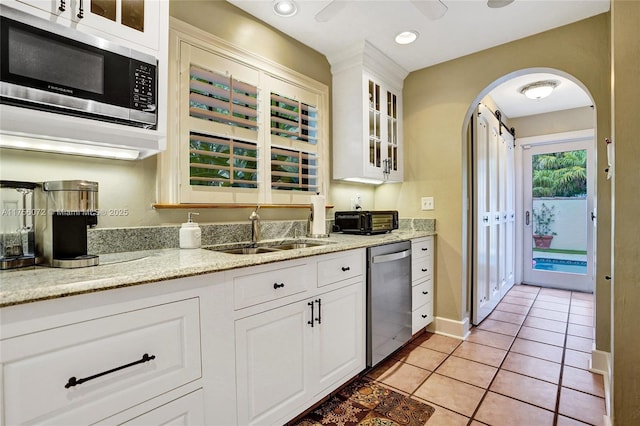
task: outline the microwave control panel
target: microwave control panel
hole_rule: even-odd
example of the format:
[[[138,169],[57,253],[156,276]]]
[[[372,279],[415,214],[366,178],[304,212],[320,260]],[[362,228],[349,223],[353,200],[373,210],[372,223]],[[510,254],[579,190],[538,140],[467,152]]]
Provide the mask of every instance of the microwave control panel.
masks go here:
[[[143,62],[132,60],[131,63],[132,68],[131,95],[131,109],[146,112],[155,112],[156,108],[156,66]]]

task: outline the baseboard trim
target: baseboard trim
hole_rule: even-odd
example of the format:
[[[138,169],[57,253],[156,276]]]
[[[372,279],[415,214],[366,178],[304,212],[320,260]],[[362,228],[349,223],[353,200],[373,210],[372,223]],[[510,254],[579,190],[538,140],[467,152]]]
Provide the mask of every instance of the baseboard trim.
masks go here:
[[[610,352],[601,351],[594,348],[592,351],[591,356],[589,370],[591,372],[603,375],[605,398],[606,414],[604,417],[604,422],[605,426],[609,426],[612,425],[611,410],[611,385],[610,380],[612,371],[611,354]]]
[[[461,321],[440,317],[435,317],[434,322],[430,324],[429,331],[435,332],[435,333],[463,340],[467,338],[470,332],[470,327],[469,318],[465,318]]]

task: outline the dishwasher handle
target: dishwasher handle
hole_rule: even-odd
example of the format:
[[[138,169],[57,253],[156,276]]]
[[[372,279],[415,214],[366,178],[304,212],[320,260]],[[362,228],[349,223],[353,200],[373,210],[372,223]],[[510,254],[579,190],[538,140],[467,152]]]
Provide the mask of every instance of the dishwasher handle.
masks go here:
[[[411,254],[411,249],[402,251],[388,254],[373,256],[371,260],[372,263],[381,263],[393,261],[398,260],[409,257]]]

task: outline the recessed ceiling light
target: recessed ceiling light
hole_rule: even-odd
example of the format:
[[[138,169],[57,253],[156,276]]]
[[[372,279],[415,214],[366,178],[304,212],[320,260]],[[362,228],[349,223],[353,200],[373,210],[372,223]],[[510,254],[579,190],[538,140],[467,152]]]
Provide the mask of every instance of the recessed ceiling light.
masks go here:
[[[404,45],[412,43],[418,38],[419,34],[417,31],[404,31],[398,34],[397,34],[395,38],[395,42],[399,44]]]
[[[506,6],[512,3],[515,0],[488,0],[487,2],[487,6],[491,8],[501,8]]]
[[[294,1],[290,0],[275,0],[273,4],[274,12],[278,15],[284,17],[289,17],[295,15],[297,11],[297,7]]]
[[[521,88],[519,91],[528,98],[536,100],[544,98],[550,95],[553,90],[559,85],[559,82],[555,80],[548,80],[544,81],[540,81],[533,83],[527,85]]]

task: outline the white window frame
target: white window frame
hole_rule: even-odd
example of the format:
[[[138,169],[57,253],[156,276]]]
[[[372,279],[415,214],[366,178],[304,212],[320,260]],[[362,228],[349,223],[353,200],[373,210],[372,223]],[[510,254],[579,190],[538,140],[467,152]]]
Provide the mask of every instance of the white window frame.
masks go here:
[[[159,202],[169,204],[184,204],[188,203],[211,204],[308,204],[313,191],[271,190],[271,154],[270,95],[272,91],[305,103],[316,106],[318,114],[317,144],[313,145],[275,136],[277,146],[288,146],[292,149],[308,151],[318,156],[317,192],[326,196],[329,188],[329,107],[328,86],[260,56],[237,47],[215,36],[172,17],[170,22],[168,127],[167,150],[159,155],[158,186]],[[193,57],[202,54],[216,57],[214,61],[219,68],[210,70],[224,74],[228,72],[238,79],[258,86],[258,189],[213,187],[190,185],[188,140],[191,127],[187,101],[185,108],[184,87],[189,88],[189,67]],[[216,135],[232,138],[244,136],[243,129],[230,130],[226,133]]]

